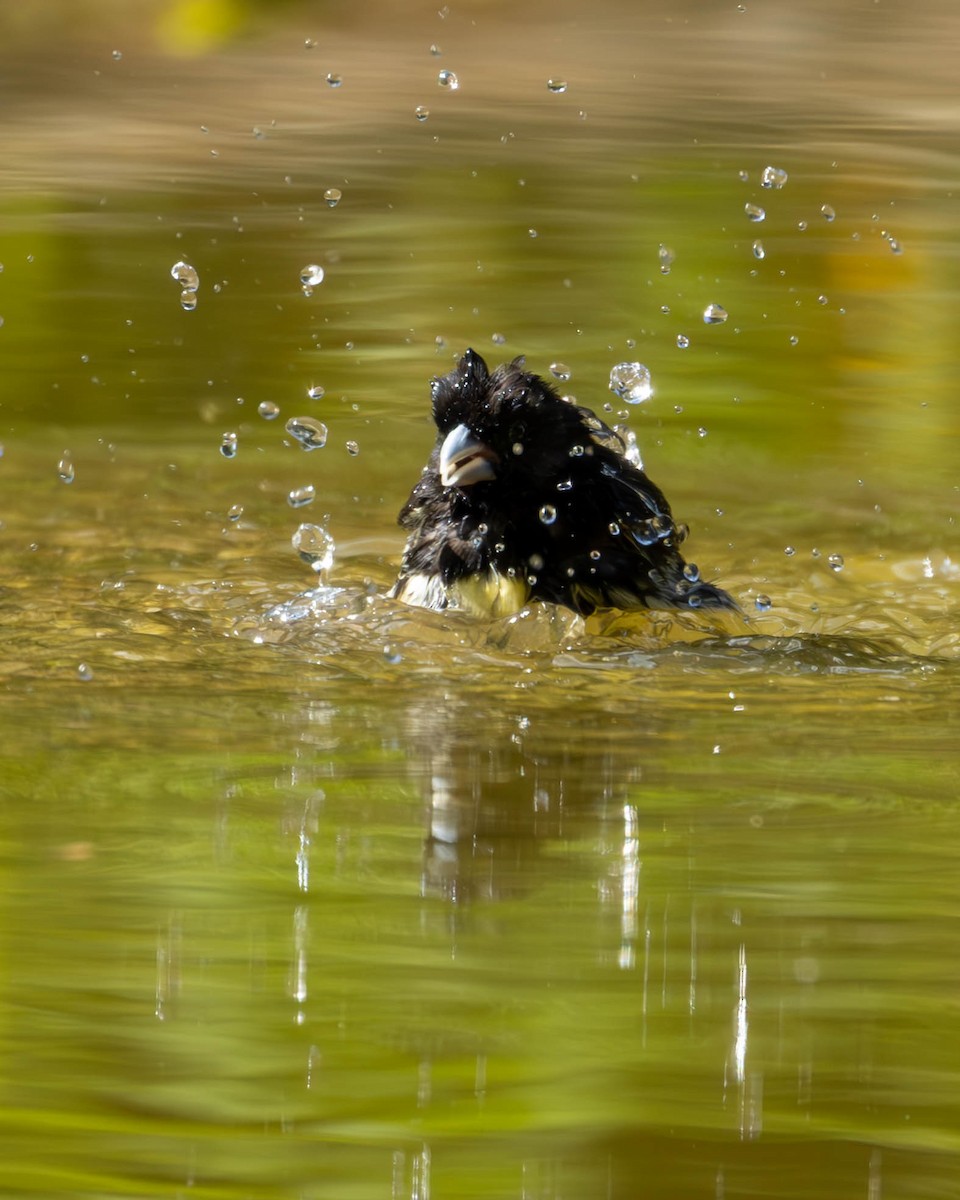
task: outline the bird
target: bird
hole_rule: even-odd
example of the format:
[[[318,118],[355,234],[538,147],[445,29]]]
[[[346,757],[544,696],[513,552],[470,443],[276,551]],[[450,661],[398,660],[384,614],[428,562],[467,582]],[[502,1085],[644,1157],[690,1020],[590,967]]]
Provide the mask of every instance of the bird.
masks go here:
[[[397,579],[388,595],[424,609],[462,611],[489,618],[513,615],[536,601],[562,606],[586,618],[598,610],[715,609],[740,610],[733,598],[719,586],[700,578],[698,567],[685,561],[678,548],[688,530],[674,519],[666,497],[632,458],[625,440],[587,408],[561,397],[549,381],[526,371],[523,356],[490,370],[480,353],[468,348],[452,371],[432,381],[432,412],[438,435],[428,461],[397,519],[408,535]]]

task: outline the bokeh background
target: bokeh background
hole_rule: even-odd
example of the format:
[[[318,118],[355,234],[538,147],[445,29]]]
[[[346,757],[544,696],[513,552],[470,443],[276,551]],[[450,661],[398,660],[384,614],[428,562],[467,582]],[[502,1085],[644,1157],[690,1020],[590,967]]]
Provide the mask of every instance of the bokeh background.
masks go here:
[[[922,1198],[960,1195],[960,1076],[958,902],[959,417],[955,392],[960,145],[954,0],[524,3],[256,3],[252,0],[34,0],[0,8],[4,159],[0,177],[0,1192],[21,1197],[391,1197]],[[471,345],[493,362],[514,356],[637,437],[646,467],[691,530],[688,555],[741,600],[742,621],[620,619],[591,625],[544,608],[491,624],[407,610],[386,598],[403,544],[394,519],[433,443],[428,384]],[[613,365],[646,364],[654,396],[627,407],[606,386]],[[326,445],[306,452],[285,427],[295,417],[324,425]]]

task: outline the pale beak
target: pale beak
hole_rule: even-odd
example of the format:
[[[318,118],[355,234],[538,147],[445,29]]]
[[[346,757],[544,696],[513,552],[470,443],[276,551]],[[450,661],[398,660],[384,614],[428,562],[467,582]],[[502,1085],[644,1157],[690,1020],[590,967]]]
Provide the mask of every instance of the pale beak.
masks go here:
[[[495,478],[494,464],[500,461],[495,452],[477,438],[467,426],[459,424],[446,436],[440,448],[439,465],[441,483],[445,487],[465,487],[481,481]]]

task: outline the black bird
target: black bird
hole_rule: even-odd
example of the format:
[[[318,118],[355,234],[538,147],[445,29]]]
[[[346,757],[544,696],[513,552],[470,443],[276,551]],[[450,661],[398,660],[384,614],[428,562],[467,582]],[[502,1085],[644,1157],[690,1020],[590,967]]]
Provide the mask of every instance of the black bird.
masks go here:
[[[469,348],[451,373],[432,382],[433,416],[439,433],[432,454],[398,519],[408,535],[399,576],[390,594],[409,603],[436,610],[459,609],[490,617],[515,613],[531,601],[553,602],[586,616],[598,609],[738,609],[735,601],[719,587],[701,580],[697,568],[685,562],[678,549],[687,529],[674,521],[666,497],[627,456],[624,441],[588,409],[562,399],[546,380],[524,371],[521,357],[490,372],[482,357]]]

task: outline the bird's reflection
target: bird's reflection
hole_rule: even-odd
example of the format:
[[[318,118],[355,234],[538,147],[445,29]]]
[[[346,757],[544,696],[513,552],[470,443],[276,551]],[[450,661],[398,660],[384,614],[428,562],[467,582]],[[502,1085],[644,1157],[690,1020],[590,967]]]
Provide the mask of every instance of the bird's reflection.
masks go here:
[[[527,891],[534,863],[545,847],[568,835],[568,826],[589,813],[592,820],[621,810],[629,784],[637,779],[641,768],[633,762],[625,771],[623,753],[596,729],[596,715],[557,718],[555,713],[521,709],[477,716],[473,704],[425,703],[409,712],[408,764],[425,796],[427,832],[424,842],[422,892],[457,902],[504,899]]]

